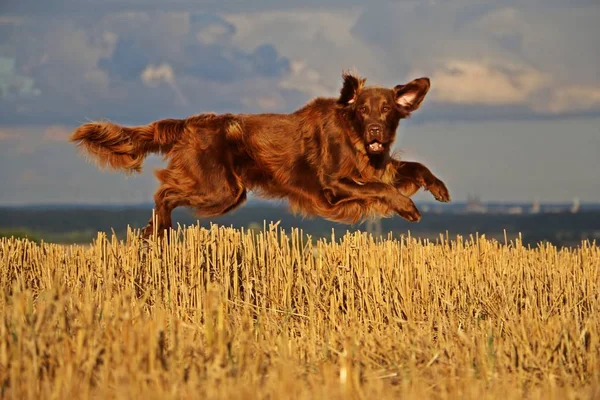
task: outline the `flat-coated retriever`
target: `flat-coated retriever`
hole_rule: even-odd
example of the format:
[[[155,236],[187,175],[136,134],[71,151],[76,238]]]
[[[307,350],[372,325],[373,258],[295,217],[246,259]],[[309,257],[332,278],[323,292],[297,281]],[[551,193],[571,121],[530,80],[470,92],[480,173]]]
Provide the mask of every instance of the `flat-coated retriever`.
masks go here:
[[[420,106],[431,85],[428,78],[420,78],[403,85],[387,88],[365,86],[366,79],[344,72],[340,95],[336,98],[316,98],[291,114],[222,114],[204,113],[184,119],[162,119],[145,126],[127,127],[108,122],[91,122],[79,126],[70,138],[95,158],[99,165],[131,172],[138,172],[147,153],[161,153],[169,160],[167,168],[155,172],[161,184],[154,196],[158,232],[162,235],[171,225],[171,211],[179,206],[192,207],[199,217],[217,216],[229,212],[244,203],[248,191],[254,191],[263,197],[287,199],[291,210],[306,216],[319,216],[336,222],[355,223],[372,216],[389,217],[396,213],[410,221],[420,221],[421,215],[410,197],[421,188],[429,190],[438,201],[450,201],[449,193],[444,183],[422,164],[402,161],[391,156],[390,151],[400,119],[406,118]],[[142,234],[145,238],[153,233],[152,218]]]

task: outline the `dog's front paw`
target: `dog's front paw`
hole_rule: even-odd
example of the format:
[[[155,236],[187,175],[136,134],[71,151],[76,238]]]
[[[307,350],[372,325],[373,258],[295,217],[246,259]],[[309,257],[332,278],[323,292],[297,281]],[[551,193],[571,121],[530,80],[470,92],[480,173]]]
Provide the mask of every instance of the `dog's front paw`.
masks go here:
[[[430,191],[436,200],[442,202],[450,202],[451,200],[449,192],[445,184],[440,179],[436,179],[433,184],[429,185],[427,188],[428,191]]]

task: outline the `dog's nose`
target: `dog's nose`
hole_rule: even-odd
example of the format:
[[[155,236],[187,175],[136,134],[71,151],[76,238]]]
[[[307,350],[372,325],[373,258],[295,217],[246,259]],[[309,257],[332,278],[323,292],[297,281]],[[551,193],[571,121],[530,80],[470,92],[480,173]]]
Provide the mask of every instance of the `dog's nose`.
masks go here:
[[[368,129],[370,134],[379,134],[381,130],[379,126],[377,125],[370,125]]]
[[[382,129],[380,125],[378,124],[372,124],[368,126],[368,133],[373,136],[377,137],[382,133]]]

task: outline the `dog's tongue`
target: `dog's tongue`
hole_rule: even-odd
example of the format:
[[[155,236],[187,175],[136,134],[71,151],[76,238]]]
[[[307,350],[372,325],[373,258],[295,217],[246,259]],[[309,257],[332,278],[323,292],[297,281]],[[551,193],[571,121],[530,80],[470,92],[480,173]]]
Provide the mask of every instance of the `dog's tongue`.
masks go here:
[[[374,142],[369,145],[370,150],[375,151],[381,151],[383,148],[382,144],[378,142]]]

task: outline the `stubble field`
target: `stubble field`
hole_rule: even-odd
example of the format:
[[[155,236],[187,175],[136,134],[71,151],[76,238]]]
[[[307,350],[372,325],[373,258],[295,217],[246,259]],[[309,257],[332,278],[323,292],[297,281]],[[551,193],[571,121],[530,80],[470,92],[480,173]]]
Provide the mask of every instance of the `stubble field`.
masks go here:
[[[15,399],[201,398],[260,399],[525,398],[585,399],[600,398],[600,250],[596,244],[585,242],[575,249],[558,249],[549,245],[526,249],[517,241],[502,243],[480,237],[439,239],[435,244],[400,236],[376,241],[365,233],[348,234],[314,242],[298,231],[286,232],[269,225],[262,231],[246,231],[216,226],[209,229],[179,228],[168,243],[153,240],[145,253],[133,230],[124,241],[101,234],[90,246],[38,244],[21,239],[0,240],[0,398]]]

